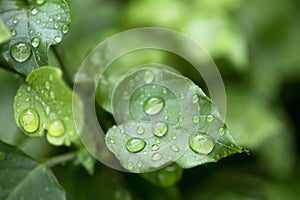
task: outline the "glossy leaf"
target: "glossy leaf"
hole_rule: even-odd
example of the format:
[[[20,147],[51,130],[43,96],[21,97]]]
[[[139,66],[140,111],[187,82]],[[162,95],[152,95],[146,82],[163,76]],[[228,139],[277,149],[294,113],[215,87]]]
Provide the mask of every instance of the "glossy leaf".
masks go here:
[[[41,199],[48,200],[53,199],[60,200],[67,199],[64,191],[59,184],[56,178],[52,172],[45,164],[36,162],[17,149],[13,147],[0,142],[0,195],[0,199],[6,200],[25,199]]]
[[[9,31],[7,29],[3,23],[1,19],[0,20],[0,45],[6,42],[10,39],[11,36]]]
[[[117,157],[122,165],[130,171],[139,173],[152,171],[168,165],[173,162],[184,168],[189,168],[209,162],[215,162],[224,157],[242,151],[242,148],[235,144],[226,127],[221,119],[216,107],[210,99],[193,82],[177,73],[164,69],[149,66],[135,69],[121,78],[114,90],[112,101],[113,112],[114,118],[118,126],[113,126],[106,135],[106,142],[109,148]]]
[[[32,137],[41,136],[47,131],[47,138],[50,143],[56,145],[69,145],[78,139],[78,128],[80,131],[81,124],[75,124],[73,117],[72,106],[72,95],[74,95],[68,86],[64,82],[61,77],[61,72],[59,69],[52,67],[42,67],[32,72],[26,79],[26,83],[21,86],[17,92],[14,104],[15,120],[18,126],[22,129],[25,134]],[[74,99],[78,99],[74,103],[79,110],[83,107],[78,97]]]
[[[70,17],[70,12],[67,3],[63,0],[47,0],[43,1],[29,0],[28,1],[22,0],[0,0],[0,11],[1,9],[0,17],[6,26],[11,32],[12,37],[8,44],[0,46],[0,51],[5,60],[10,64],[13,69],[22,74],[27,75],[33,70],[40,66],[47,65],[48,63],[47,53],[50,46],[60,43],[62,39],[69,29]]]

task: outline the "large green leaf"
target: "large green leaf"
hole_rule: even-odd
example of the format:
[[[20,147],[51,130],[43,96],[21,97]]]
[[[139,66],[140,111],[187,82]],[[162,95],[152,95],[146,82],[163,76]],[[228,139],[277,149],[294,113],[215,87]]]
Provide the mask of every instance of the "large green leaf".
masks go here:
[[[11,37],[10,33],[7,29],[3,23],[1,19],[0,20],[0,45],[3,43],[7,42],[10,38]]]
[[[62,38],[69,31],[70,15],[67,3],[63,0],[0,0],[0,17],[6,26],[11,32],[12,38],[8,44],[0,46],[0,51],[5,60],[18,72],[27,75],[34,69],[38,68],[40,66],[47,65],[47,53],[50,46],[61,42]]]
[[[47,130],[47,138],[50,143],[56,145],[61,145],[63,144],[68,145],[78,139],[78,132],[81,126],[80,123],[76,124],[77,128],[73,118],[72,105],[72,95],[72,91],[64,82],[61,77],[62,73],[59,69],[52,67],[42,67],[34,71],[26,78],[26,84],[21,85],[15,97],[14,108],[15,116],[15,120],[18,125],[23,131],[26,134],[33,137],[38,136],[42,136],[45,130]],[[80,99],[76,98],[75,104],[78,109],[82,111],[82,105]],[[82,120],[78,119],[79,122]]]
[[[152,171],[175,162],[180,166],[184,168],[189,168],[209,162],[215,162],[224,157],[242,151],[242,148],[236,145],[223,122],[214,103],[206,96],[198,86],[188,79],[175,72],[162,68],[148,66],[134,69],[132,72],[126,74],[118,83],[114,91],[112,99],[112,105],[114,118],[118,125],[111,128],[106,135],[106,142],[108,147],[116,156],[124,167],[130,171],[138,173]]]
[[[51,199],[61,200],[66,199],[64,190],[62,189],[53,173],[51,171],[45,164],[36,162],[17,149],[11,146],[5,144],[0,141],[0,199],[6,200],[27,199],[36,199],[53,200]]]

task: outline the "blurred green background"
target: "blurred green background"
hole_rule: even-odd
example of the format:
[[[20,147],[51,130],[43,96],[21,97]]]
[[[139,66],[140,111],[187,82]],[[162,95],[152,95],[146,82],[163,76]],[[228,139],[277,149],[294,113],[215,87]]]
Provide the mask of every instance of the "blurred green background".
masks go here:
[[[300,199],[300,116],[300,21],[300,0],[243,0],[138,0],[97,0],[73,1],[69,0],[72,22],[70,31],[60,46],[70,70],[71,77],[75,74],[86,55],[101,41],[121,31],[137,27],[152,26],[164,27],[179,31],[189,36],[201,44],[214,60],[220,70],[225,84],[227,96],[227,112],[226,121],[236,142],[250,151],[250,155],[245,154],[235,155],[216,163],[185,170],[180,181],[174,186],[161,188],[146,181],[138,175],[126,174],[109,169],[98,163],[95,176],[88,175],[82,167],[71,164],[54,168],[54,172],[67,192],[68,199],[195,199],[265,200]],[[18,87],[21,82],[20,78],[1,69],[0,74],[0,124],[1,130],[0,139],[8,143],[17,145],[27,153],[36,158],[42,158],[69,150],[65,148],[55,148],[48,145],[45,139],[27,139],[16,127],[13,117],[13,98]],[[155,54],[155,59],[160,62],[173,63],[185,68],[181,62],[169,56]],[[57,61],[50,51],[50,64],[58,65]],[[139,57],[136,59],[147,61],[149,54],[143,58]]]

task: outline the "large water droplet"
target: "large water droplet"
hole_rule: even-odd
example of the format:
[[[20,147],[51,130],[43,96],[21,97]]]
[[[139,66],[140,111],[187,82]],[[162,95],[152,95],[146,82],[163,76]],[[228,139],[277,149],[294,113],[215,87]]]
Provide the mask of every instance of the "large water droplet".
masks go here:
[[[25,131],[28,133],[32,133],[36,131],[39,127],[39,125],[40,121],[39,116],[36,110],[32,109],[29,108],[24,110],[20,113],[19,120],[20,125],[23,129]]]
[[[48,129],[48,134],[54,137],[59,137],[63,135],[65,131],[65,128],[63,123],[59,119],[55,119],[57,120],[54,120],[49,124]]]
[[[208,154],[212,151],[214,147],[214,143],[212,139],[208,135],[201,133],[195,133],[190,137],[189,144],[192,150],[196,152],[197,153],[204,154]]]
[[[144,103],[144,109],[145,113],[149,114],[150,115],[154,115],[160,112],[163,108],[165,103],[163,99],[159,97],[151,97],[147,99]]]
[[[152,160],[155,161],[160,161],[158,160],[162,159],[162,155],[159,153],[154,153],[152,156]]]
[[[154,73],[150,71],[146,71],[144,74],[143,78],[146,83],[150,83],[153,82],[153,81],[155,77]]]
[[[2,161],[6,159],[6,153],[2,151],[0,151],[0,161]]]
[[[38,38],[33,38],[31,41],[31,45],[36,48],[37,47],[40,45],[40,39]]]
[[[138,134],[142,134],[146,131],[145,130],[142,126],[138,126],[137,131]]]
[[[38,13],[38,9],[36,8],[32,8],[31,13],[32,15],[36,15]]]
[[[168,129],[168,125],[166,123],[162,122],[157,122],[153,124],[152,127],[153,134],[159,137],[161,137],[165,135],[167,133]]]
[[[143,150],[146,145],[146,143],[143,139],[139,138],[133,138],[129,139],[126,143],[126,147],[128,151],[132,153],[136,153],[142,150]]]
[[[69,26],[67,25],[63,25],[62,28],[62,32],[65,34],[67,34],[69,30]]]
[[[28,43],[18,42],[11,47],[10,52],[11,55],[14,60],[18,62],[25,62],[31,56],[31,52],[30,45]]]
[[[45,3],[45,0],[36,0],[36,3],[39,5],[41,5]]]

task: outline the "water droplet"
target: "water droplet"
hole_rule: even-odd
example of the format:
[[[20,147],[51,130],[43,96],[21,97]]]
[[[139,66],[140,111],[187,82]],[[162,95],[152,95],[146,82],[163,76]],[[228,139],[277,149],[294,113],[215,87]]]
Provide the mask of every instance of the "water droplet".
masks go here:
[[[160,139],[157,138],[155,141],[157,144],[160,144],[161,140],[160,142]]]
[[[210,114],[206,116],[206,120],[209,122],[212,122],[214,120],[214,116]]]
[[[36,131],[39,127],[39,125],[40,121],[39,116],[36,110],[32,109],[29,108],[24,110],[20,113],[19,120],[20,125],[23,129],[25,131],[28,133],[32,133]]]
[[[114,144],[115,142],[112,138],[110,141],[111,144]]]
[[[225,130],[224,128],[220,128],[219,130],[219,134],[222,136],[223,134],[224,136]]]
[[[54,18],[53,16],[49,16],[49,21],[52,22],[53,22]]]
[[[162,159],[162,155],[159,153],[154,153],[152,156],[152,160],[155,161],[160,161],[158,160]]]
[[[67,34],[69,30],[69,26],[67,25],[63,25],[62,28],[62,32],[65,34]]]
[[[198,95],[193,95],[192,100],[193,103],[198,103],[199,102],[199,98]]]
[[[31,45],[36,48],[37,47],[40,45],[40,39],[38,38],[33,38],[31,41]]]
[[[190,138],[189,143],[190,147],[194,152],[202,154],[208,154],[212,151],[214,147],[214,143],[212,139],[208,135],[201,133],[194,133]]]
[[[138,126],[137,131],[138,134],[143,134],[145,130],[142,126]]]
[[[126,143],[126,147],[128,151],[132,153],[136,153],[142,150],[143,150],[146,145],[146,143],[143,139],[139,138],[133,138],[129,139]]]
[[[45,83],[45,88],[49,90],[50,88],[50,84],[47,80]]]
[[[167,93],[167,89],[165,88],[162,89],[163,94],[166,94]]]
[[[40,24],[41,23],[41,19],[37,19],[36,23],[37,21],[37,24]]]
[[[162,122],[157,122],[153,124],[152,127],[153,134],[159,137],[161,137],[165,135],[167,133],[168,129],[168,125],[166,123]]]
[[[157,151],[159,148],[160,147],[156,144],[153,144],[151,148],[153,151]]]
[[[53,38],[55,39],[53,40],[57,43],[60,43],[62,39],[60,38],[62,37],[57,36]]]
[[[45,114],[48,116],[50,114],[51,110],[49,106],[46,106],[45,111],[47,112]]]
[[[31,51],[30,47],[27,43],[19,42],[13,45],[10,50],[10,53],[13,59],[18,62],[25,62],[31,55]]]
[[[30,98],[28,96],[25,101],[28,102],[30,101]]]
[[[50,97],[51,99],[55,99],[55,95],[53,91],[50,92]]]
[[[54,28],[57,29],[59,28],[59,24],[58,23],[54,23]]]
[[[59,137],[63,135],[65,131],[65,128],[63,123],[58,119],[54,120],[50,123],[48,127],[48,131],[49,135],[53,136],[54,137]]]
[[[126,91],[124,91],[123,94],[123,99],[126,100],[130,99],[130,94]]]
[[[22,92],[18,92],[17,95],[19,97],[23,96],[22,95]]]
[[[185,98],[185,94],[182,93],[182,95],[181,93],[179,98],[182,100]]]
[[[0,151],[0,161],[2,161],[6,159],[6,153],[2,151]]]
[[[179,152],[180,149],[179,148],[177,145],[172,145],[170,148],[171,150],[175,152]]]
[[[151,97],[147,99],[144,103],[144,109],[145,113],[146,113],[150,115],[154,115],[158,113],[163,109],[164,105],[164,103],[165,103],[163,99],[159,97]]]
[[[15,29],[12,29],[11,34],[12,36],[16,36],[17,32]]]
[[[173,138],[171,139],[176,140],[177,136],[175,135],[171,137]]]
[[[43,34],[40,32],[38,32],[37,35],[40,36]]]
[[[130,161],[127,166],[128,169],[131,170],[132,170],[134,166]]]
[[[45,0],[36,0],[36,3],[39,5],[41,5],[45,3]]]
[[[61,20],[61,18],[62,18],[60,14],[57,15],[57,20]]]
[[[199,121],[199,117],[198,116],[194,116],[192,119],[193,123],[198,123]]]
[[[33,15],[39,14],[38,13],[38,9],[34,8],[32,8],[31,13]]]
[[[13,24],[17,24],[18,23],[18,19],[16,18],[13,19]]]
[[[137,164],[137,165],[140,169],[143,165],[143,163],[139,161]]]
[[[146,83],[150,83],[153,82],[153,81],[155,77],[154,73],[150,71],[146,71],[144,74],[143,78]]]

